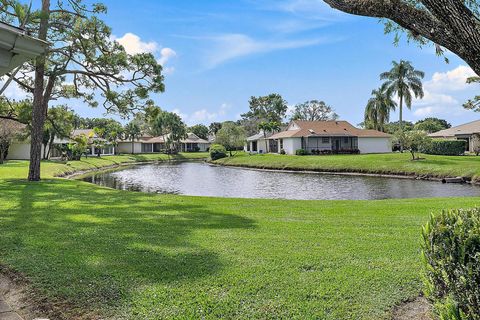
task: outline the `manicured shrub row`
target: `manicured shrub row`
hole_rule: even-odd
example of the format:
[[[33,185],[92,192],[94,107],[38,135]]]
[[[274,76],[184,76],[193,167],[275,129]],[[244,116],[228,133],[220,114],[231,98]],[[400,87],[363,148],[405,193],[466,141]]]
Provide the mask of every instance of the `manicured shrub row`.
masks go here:
[[[357,149],[351,149],[331,150],[314,150],[316,149],[311,150],[311,154],[307,150],[301,149],[297,149],[296,151],[296,155],[306,155],[310,154],[314,155],[321,155],[340,154],[359,154],[361,150]]]
[[[224,158],[227,156],[227,152],[225,147],[221,145],[217,144],[213,144],[212,146],[211,144],[209,151],[211,160],[217,160],[223,158]]]
[[[440,319],[463,320],[480,320],[480,207],[475,209],[443,211],[440,215],[432,215],[429,222],[423,227],[423,255],[426,275],[425,280],[426,288],[425,293],[434,303],[435,311]]]
[[[454,156],[459,155],[463,155],[465,151],[466,141],[462,140],[432,140],[430,144],[422,152],[427,154],[440,155],[450,155]]]

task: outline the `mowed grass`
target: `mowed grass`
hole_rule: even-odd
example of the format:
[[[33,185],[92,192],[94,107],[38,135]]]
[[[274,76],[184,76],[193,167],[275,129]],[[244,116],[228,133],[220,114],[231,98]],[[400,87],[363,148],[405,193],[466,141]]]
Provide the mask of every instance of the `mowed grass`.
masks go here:
[[[240,166],[256,168],[327,171],[395,174],[418,175],[429,175],[435,177],[454,177],[459,176],[471,178],[476,181],[480,180],[480,157],[472,156],[453,156],[419,155],[425,159],[412,162],[410,153],[405,153],[374,154],[354,155],[305,156],[280,155],[276,154],[261,154],[251,155],[244,153],[240,153],[235,156],[214,161],[219,164]]]
[[[111,156],[103,156],[101,157],[91,156],[87,158],[83,158],[79,161],[70,161],[66,163],[62,163],[55,161],[42,161],[42,177],[49,178],[56,176],[68,175],[80,171],[86,171],[94,169],[99,169],[107,167],[138,162],[159,161],[177,161],[196,160],[207,159],[209,155],[206,153],[197,152],[199,153],[180,153],[176,155],[168,155],[159,153],[145,154],[127,154]],[[0,179],[5,178],[15,178],[26,179],[28,172],[28,162],[21,160],[11,160],[0,166]]]
[[[421,290],[420,232],[430,213],[446,208],[472,207],[480,203],[480,198],[365,201],[307,201],[213,198],[146,194],[108,189],[78,181],[51,179],[32,184],[16,177],[23,163],[15,162],[16,170],[4,170],[12,164],[7,162],[0,175],[0,263],[26,276],[37,293],[46,300],[59,305],[65,319],[100,316],[127,319],[252,319],[389,319],[394,306],[419,294]]]

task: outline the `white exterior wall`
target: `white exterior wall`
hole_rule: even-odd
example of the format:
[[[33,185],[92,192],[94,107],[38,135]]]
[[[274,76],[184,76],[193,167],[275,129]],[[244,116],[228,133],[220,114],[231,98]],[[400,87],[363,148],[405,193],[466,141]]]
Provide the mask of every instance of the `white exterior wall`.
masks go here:
[[[119,142],[117,146],[117,152],[120,153],[132,153],[132,143],[130,142]],[[134,142],[134,154],[141,153],[141,143],[139,142]]]
[[[284,149],[286,154],[294,155],[297,149],[301,149],[301,138],[284,138],[283,141],[283,149]]]
[[[248,152],[255,153],[266,153],[266,150],[265,139],[258,139],[257,141],[256,139],[257,145],[257,150],[255,151],[253,151],[253,142],[255,141],[247,141],[248,145],[249,143],[249,148],[250,150]],[[244,148],[244,152],[245,150],[247,152],[247,147],[245,144]],[[268,141],[267,139],[267,143],[268,145]]]
[[[200,152],[204,152],[207,151],[207,150],[210,146],[209,142],[208,144],[206,143],[198,143],[199,150]]]
[[[9,147],[8,151],[7,160],[29,160],[30,158],[30,143],[22,142],[17,143],[13,142]],[[43,159],[43,146],[42,144],[41,152],[41,156]]]
[[[388,153],[392,152],[392,147],[390,138],[378,137],[379,138],[371,137],[359,137],[358,140],[358,147],[360,151],[360,153]]]

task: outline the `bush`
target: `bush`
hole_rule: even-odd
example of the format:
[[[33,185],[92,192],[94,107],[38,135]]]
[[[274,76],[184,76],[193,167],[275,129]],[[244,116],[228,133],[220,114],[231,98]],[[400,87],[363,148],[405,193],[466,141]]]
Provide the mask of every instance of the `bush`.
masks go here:
[[[217,144],[212,144],[209,149],[210,155],[211,160],[217,160],[223,158],[224,158],[227,156],[227,152],[225,147],[221,145]]]
[[[283,149],[281,149],[280,152],[280,154],[285,155],[286,153],[287,152]]]
[[[446,155],[455,156],[464,154],[466,145],[466,141],[462,140],[432,140],[431,144],[423,150],[424,153],[436,155]]]
[[[297,149],[295,153],[297,155],[308,155],[308,152],[304,149]]]
[[[432,215],[429,222],[423,227],[423,254],[425,269],[425,276],[426,294],[434,303],[434,308],[440,319],[471,320],[480,320],[480,208],[474,209],[445,211],[438,215]]]

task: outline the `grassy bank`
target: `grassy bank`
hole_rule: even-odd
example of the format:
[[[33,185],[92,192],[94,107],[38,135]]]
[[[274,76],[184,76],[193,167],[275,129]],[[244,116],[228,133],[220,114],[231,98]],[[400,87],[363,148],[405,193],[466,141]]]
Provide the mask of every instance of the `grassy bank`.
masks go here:
[[[138,162],[159,161],[175,161],[203,159],[208,158],[208,153],[199,153],[182,153],[175,155],[169,155],[157,153],[151,154],[128,154],[112,156],[94,157],[83,158],[79,161],[70,161],[67,163],[63,163],[52,161],[42,161],[42,176],[46,178],[51,178],[57,176],[63,176],[77,172],[105,168],[113,166]],[[4,165],[0,165],[0,179],[5,178],[26,178],[28,174],[28,162],[21,160],[15,161],[7,161]]]
[[[97,315],[137,319],[233,318],[362,319],[390,319],[393,306],[418,295],[421,289],[419,248],[421,226],[427,219],[429,213],[443,208],[472,207],[480,203],[480,198],[366,201],[306,201],[212,198],[147,194],[113,190],[78,181],[51,179],[31,184],[22,179],[28,162],[8,162],[0,168],[0,263],[26,276],[42,301],[53,302],[59,311],[55,317],[73,318],[83,314],[88,319]],[[44,176],[52,176],[64,169],[44,166]]]
[[[411,157],[409,153],[374,154],[358,155],[303,156],[295,156],[271,154],[251,155],[241,153],[236,156],[215,161],[216,164],[239,166],[254,168],[294,170],[304,170],[338,172],[351,172],[368,173],[414,175],[421,176],[425,175],[433,177],[467,177],[480,182],[480,157],[470,156],[450,156],[420,155],[426,159],[417,161],[410,161]]]

